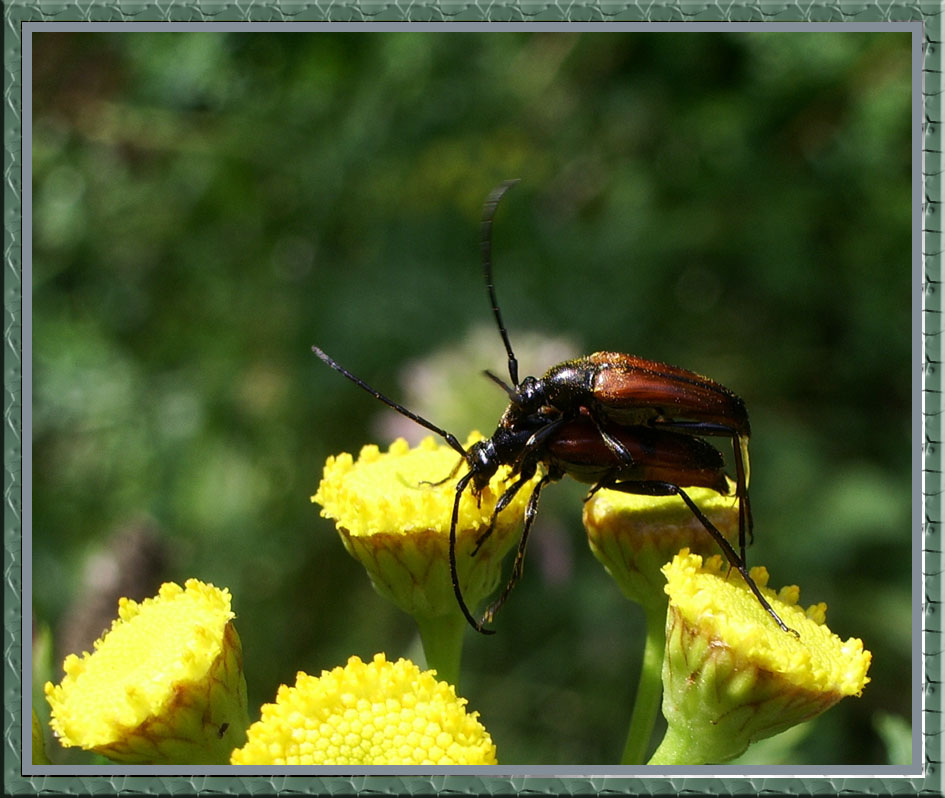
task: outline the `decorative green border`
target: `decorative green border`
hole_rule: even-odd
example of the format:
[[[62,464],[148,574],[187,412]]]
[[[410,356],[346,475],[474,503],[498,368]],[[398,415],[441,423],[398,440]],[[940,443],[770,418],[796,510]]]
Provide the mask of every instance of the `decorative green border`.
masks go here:
[[[941,464],[942,212],[942,2],[938,0],[871,2],[867,0],[704,2],[697,0],[587,0],[562,4],[538,0],[490,3],[461,0],[324,0],[309,2],[298,0],[91,0],[83,1],[15,0],[4,4],[3,50],[4,68],[4,506],[4,791],[9,794],[58,793],[267,793],[280,791],[329,795],[380,794],[596,795],[603,794],[904,794],[941,795],[942,735],[941,708],[942,662]],[[907,776],[895,768],[855,769],[823,776],[823,769],[810,768],[790,777],[771,775],[772,769],[719,779],[717,770],[669,768],[656,777],[641,769],[628,775],[548,777],[551,768],[516,769],[515,775],[456,775],[441,767],[429,774],[406,768],[380,776],[327,775],[325,769],[303,775],[227,775],[231,769],[113,768],[37,768],[22,764],[22,528],[22,359],[24,332],[22,269],[22,25],[36,22],[295,23],[574,23],[698,23],[861,23],[922,22],[922,126],[914,135],[923,155],[921,180],[914,187],[915,207],[922,206],[922,228],[914,233],[914,252],[924,254],[914,287],[915,365],[913,399],[916,475],[921,471],[922,506],[914,508],[915,530],[921,529],[921,589],[923,674],[921,719],[917,710],[913,725],[922,731],[921,776]]]

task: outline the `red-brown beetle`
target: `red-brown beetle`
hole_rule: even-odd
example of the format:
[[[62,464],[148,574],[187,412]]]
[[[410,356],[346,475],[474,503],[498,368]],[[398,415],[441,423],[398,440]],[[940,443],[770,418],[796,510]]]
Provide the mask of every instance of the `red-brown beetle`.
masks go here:
[[[341,366],[316,346],[312,350],[323,361],[384,403],[442,438],[463,457],[450,478],[465,461],[468,470],[457,482],[450,524],[450,560],[453,589],[464,616],[477,631],[491,633],[486,627],[520,576],[526,544],[543,486],[566,476],[594,484],[589,495],[603,488],[644,495],[679,495],[743,577],[763,607],[784,631],[790,631],[761,593],[749,574],[745,561],[745,538],[751,535],[752,522],[748,494],[750,424],[743,400],[721,384],[691,371],[629,355],[604,351],[556,365],[540,378],[527,377],[519,381],[517,362],[499,309],[492,276],[491,227],[496,208],[503,195],[518,180],[505,181],[489,195],[484,206],[481,231],[482,263],[491,305],[507,353],[510,384],[488,371],[486,375],[503,388],[511,400],[492,435],[466,450],[454,435],[389,399]],[[511,576],[498,598],[477,621],[465,603],[458,579],[456,561],[456,529],[460,499],[469,484],[478,496],[500,465],[511,465],[513,482],[497,502],[493,520],[540,468],[543,473],[527,503],[523,530]],[[715,436],[732,437],[739,509],[739,553],[734,550],[683,489],[700,485],[727,493],[722,455],[702,438]],[[493,529],[491,524],[477,540],[474,555]]]
[[[516,426],[519,419],[538,414],[571,418],[580,413],[586,414],[603,430],[603,424],[656,427],[696,436],[723,436],[733,438],[736,475],[736,494],[739,500],[739,536],[740,554],[744,560],[746,532],[751,537],[752,520],[748,495],[748,447],[750,424],[743,400],[723,385],[688,370],[632,355],[610,352],[598,352],[588,356],[566,361],[551,368],[542,378],[526,377],[513,389],[492,374],[488,375],[506,390],[510,398],[508,425]],[[601,430],[600,436],[606,441],[607,435]]]
[[[536,421],[536,434],[545,438],[544,444],[533,442],[520,447],[523,451],[516,473],[518,478],[499,498],[493,514],[493,521],[512,499],[520,487],[531,479],[540,464],[544,473],[532,492],[526,510],[524,525],[511,575],[499,597],[490,604],[479,621],[466,616],[480,632],[483,624],[490,622],[520,577],[528,535],[537,510],[539,497],[543,486],[564,476],[593,485],[588,497],[602,488],[643,495],[679,495],[726,553],[739,559],[725,538],[679,486],[708,488],[721,493],[729,492],[722,455],[713,447],[701,439],[651,427],[607,424],[602,428],[584,415],[551,424]],[[473,550],[474,555],[493,531],[491,525],[479,537]],[[605,439],[604,435],[615,441],[631,460],[626,460]],[[465,603],[458,593],[461,608]]]

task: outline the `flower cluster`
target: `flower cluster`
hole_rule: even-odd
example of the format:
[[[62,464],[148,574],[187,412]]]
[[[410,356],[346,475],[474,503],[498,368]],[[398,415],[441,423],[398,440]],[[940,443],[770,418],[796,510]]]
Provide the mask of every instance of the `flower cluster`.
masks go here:
[[[496,765],[494,744],[475,713],[465,711],[466,699],[457,698],[453,686],[437,680],[434,671],[422,672],[413,662],[401,659],[391,664],[383,654],[376,654],[368,664],[352,656],[345,667],[339,667],[315,677],[299,672],[294,687],[280,686],[274,703],[262,706],[262,719],[249,727],[247,745],[233,752],[231,762],[238,765]]]
[[[450,522],[458,477],[465,465],[455,451],[428,438],[414,449],[397,439],[385,454],[373,446],[364,447],[356,459],[345,453],[329,459],[315,497],[325,516],[334,519],[345,548],[364,565],[377,591],[416,618],[430,670],[378,653],[367,663],[357,657],[316,677],[299,671],[294,686],[279,686],[274,702],[262,706],[260,719],[250,726],[240,644],[228,591],[191,578],[184,586],[166,583],[155,597],[139,603],[121,599],[118,617],[91,653],[66,657],[61,684],[45,684],[53,734],[63,746],[77,746],[125,763],[272,765],[495,765],[497,748],[479,718],[456,693],[465,620],[456,605],[450,567]],[[771,606],[796,634],[779,629],[737,572],[718,556],[704,527],[677,497],[640,497],[601,489],[585,503],[584,519],[590,546],[628,598],[644,606],[648,627],[643,671],[623,762],[641,762],[660,701],[669,729],[649,763],[662,765],[724,762],[742,753],[751,743],[818,715],[845,696],[859,695],[867,683],[871,656],[859,639],[841,640],[826,627],[824,604],[801,608],[797,587],[769,590],[767,571],[756,567],[750,575]],[[510,485],[507,466],[478,494],[460,497],[455,541],[460,588],[472,608],[498,585],[502,559],[519,537],[530,493],[540,473],[493,519],[496,503]],[[688,492],[717,529],[734,542],[739,520],[733,496],[694,488]],[[34,715],[34,762],[46,762],[43,736]]]
[[[246,693],[240,641],[232,622],[229,592],[191,578],[183,588],[174,583],[164,583],[157,596],[139,603],[125,598],[119,602],[119,615],[108,632],[94,644],[94,652],[68,656],[64,663],[65,676],[59,685],[45,684],[45,691],[52,712],[50,727],[63,746],[78,746],[125,763],[210,764],[224,760],[234,746],[241,744],[246,724]]]
[[[345,666],[324,672],[318,678],[299,673],[294,687],[280,686],[274,704],[263,705],[261,721],[249,725],[238,635],[231,621],[229,592],[189,579],[184,590],[174,583],[163,584],[158,595],[139,604],[122,599],[117,621],[95,645],[95,652],[66,658],[66,674],[59,686],[46,683],[45,692],[52,711],[51,728],[62,746],[78,746],[126,764],[496,764],[495,747],[475,712],[468,712],[452,686],[404,659],[391,663],[380,653],[368,664],[353,656]],[[34,712],[34,762],[45,762],[42,734]]]

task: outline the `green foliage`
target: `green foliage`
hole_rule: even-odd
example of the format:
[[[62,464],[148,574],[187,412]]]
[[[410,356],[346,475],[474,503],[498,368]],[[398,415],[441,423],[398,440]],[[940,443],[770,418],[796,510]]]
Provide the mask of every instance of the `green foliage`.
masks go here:
[[[800,583],[805,602],[828,601],[828,620],[841,636],[860,636],[874,653],[873,680],[862,697],[837,707],[796,756],[806,763],[884,762],[885,748],[868,720],[877,709],[909,715],[912,440],[911,34],[838,33],[34,33],[33,204],[33,525],[35,612],[64,635],[68,607],[82,601],[83,562],[143,519],[158,529],[168,568],[136,582],[143,596],[155,593],[161,578],[197,577],[232,589],[253,706],[271,700],[278,682],[382,651],[396,657],[412,644],[413,622],[382,602],[311,502],[326,455],[374,441],[378,404],[313,358],[314,343],[397,399],[404,364],[464,340],[471,327],[491,321],[478,268],[478,218],[483,197],[503,178],[524,178],[501,207],[495,226],[496,279],[513,342],[527,330],[676,363],[719,379],[746,399],[753,424],[752,494],[757,539],[749,557],[770,567],[773,584]],[[619,758],[642,646],[643,614],[625,602],[581,541],[579,488],[563,484],[548,489],[522,582],[500,615],[495,638],[467,637],[463,693],[481,713],[505,763],[609,763]],[[460,378],[478,386],[478,364]]]

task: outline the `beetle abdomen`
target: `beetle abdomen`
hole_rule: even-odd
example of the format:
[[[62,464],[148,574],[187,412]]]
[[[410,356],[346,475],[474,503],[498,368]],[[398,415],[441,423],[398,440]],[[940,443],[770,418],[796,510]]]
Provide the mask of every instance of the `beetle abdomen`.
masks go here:
[[[626,463],[609,447],[595,424],[582,417],[561,426],[547,444],[549,459],[569,476],[579,481],[593,483],[600,481],[619,471],[620,480],[641,481],[669,481],[684,487],[707,487],[722,493],[728,493],[728,483],[723,469],[724,463],[721,453],[702,439],[645,426],[608,425],[604,428],[608,436],[619,441],[632,459],[632,464]]]

